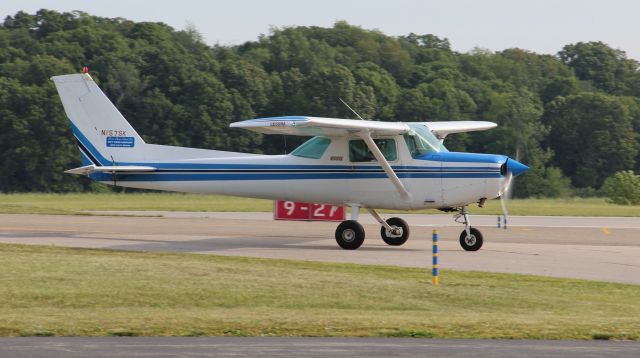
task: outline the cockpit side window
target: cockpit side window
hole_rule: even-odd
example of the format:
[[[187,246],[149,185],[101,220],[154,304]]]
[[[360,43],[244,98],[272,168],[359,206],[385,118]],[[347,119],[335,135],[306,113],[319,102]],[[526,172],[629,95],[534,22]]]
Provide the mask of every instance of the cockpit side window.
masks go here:
[[[310,139],[291,152],[291,156],[292,155],[305,158],[316,159],[320,159],[329,146],[331,142],[330,138],[322,137],[317,136]]]
[[[373,154],[369,149],[364,140],[359,139],[349,140],[349,157],[351,162],[375,162],[376,160]],[[374,139],[375,143],[378,147],[387,161],[393,161],[397,160],[397,150],[395,140],[390,138],[384,138],[380,139]]]

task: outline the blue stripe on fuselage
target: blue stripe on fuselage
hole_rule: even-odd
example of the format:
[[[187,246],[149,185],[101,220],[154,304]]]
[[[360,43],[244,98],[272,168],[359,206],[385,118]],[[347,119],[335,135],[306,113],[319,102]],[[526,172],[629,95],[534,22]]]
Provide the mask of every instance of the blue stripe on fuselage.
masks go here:
[[[116,180],[120,182],[135,181],[224,181],[249,180],[300,180],[325,179],[329,180],[334,179],[386,179],[387,175],[383,172],[379,173],[361,173],[357,172],[349,173],[345,172],[343,173],[231,173],[227,174],[221,173],[151,173],[129,174],[116,174]],[[497,171],[496,172],[458,173],[421,172],[405,173],[397,173],[398,177],[403,179],[416,178],[499,178],[503,176]],[[113,181],[113,175],[104,173],[95,173],[90,176],[93,180],[103,181]]]

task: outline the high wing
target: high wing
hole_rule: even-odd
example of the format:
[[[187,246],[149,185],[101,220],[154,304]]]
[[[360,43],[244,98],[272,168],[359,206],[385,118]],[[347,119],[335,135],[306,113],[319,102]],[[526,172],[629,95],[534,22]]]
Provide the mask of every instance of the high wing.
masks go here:
[[[299,116],[286,116],[282,117],[275,117],[254,119],[231,123],[230,128],[241,128],[265,134],[273,134],[307,136],[342,136],[356,133],[365,130],[369,132],[372,136],[404,134],[410,130],[409,126],[403,122],[386,122],[331,118]],[[441,122],[410,122],[412,123],[424,125],[439,139],[444,139],[448,134],[491,129],[498,125],[494,123],[485,121],[443,121]]]
[[[482,131],[497,127],[496,123],[485,121],[444,121],[440,122],[412,122],[426,125],[438,139],[444,139],[448,134],[475,131]]]
[[[409,131],[409,127],[406,123],[398,122],[386,122],[331,118],[312,117],[300,116],[286,116],[284,117],[275,117],[254,119],[231,123],[230,127],[247,129],[253,131],[266,134],[277,134],[307,136],[342,136],[351,134],[365,130],[369,132],[373,135],[394,135],[403,134]]]

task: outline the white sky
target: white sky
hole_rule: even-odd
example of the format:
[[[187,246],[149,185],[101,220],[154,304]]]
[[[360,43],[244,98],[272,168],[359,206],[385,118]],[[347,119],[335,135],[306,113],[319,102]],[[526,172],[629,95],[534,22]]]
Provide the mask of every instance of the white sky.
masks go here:
[[[80,0],[3,0],[0,4],[0,18],[14,14],[20,10],[33,13],[42,8],[63,11],[81,10],[91,14],[106,17],[121,17],[137,21],[156,21],[166,23],[177,29],[184,29],[187,23],[193,23],[208,44],[232,45],[254,40],[261,34],[268,34],[270,28],[295,25],[331,27],[336,20],[344,20],[367,29],[377,29],[388,35],[431,34],[449,39],[454,50],[464,52],[476,47],[498,51],[508,48],[517,47],[540,53],[556,54],[564,45],[581,41],[602,41],[627,53],[629,57],[640,60],[640,1],[626,0],[424,0],[390,0],[386,1],[366,0],[268,0],[260,1],[236,0],[212,1],[184,0],[179,1],[159,0],[104,0],[100,1]]]

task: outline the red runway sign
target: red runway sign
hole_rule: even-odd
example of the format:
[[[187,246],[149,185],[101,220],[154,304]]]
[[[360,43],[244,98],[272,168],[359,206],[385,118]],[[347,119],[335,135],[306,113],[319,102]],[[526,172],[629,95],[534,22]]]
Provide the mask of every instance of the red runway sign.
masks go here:
[[[345,221],[345,208],[341,206],[336,206],[327,204],[323,204],[296,202],[290,201],[278,200],[274,202],[274,220],[281,220],[308,221]]]

